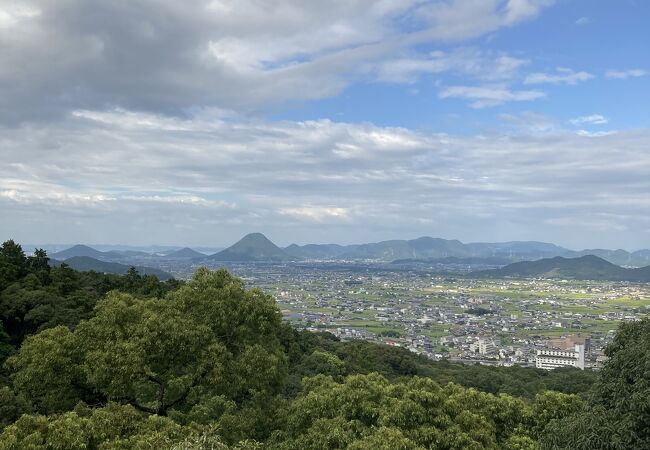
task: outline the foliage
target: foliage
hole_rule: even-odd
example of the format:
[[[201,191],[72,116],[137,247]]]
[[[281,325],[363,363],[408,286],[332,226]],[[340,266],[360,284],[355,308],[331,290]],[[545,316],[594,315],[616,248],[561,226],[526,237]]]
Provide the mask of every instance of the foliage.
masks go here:
[[[5,241],[0,248],[0,365],[23,341],[26,337],[40,331],[62,325],[73,328],[82,320],[90,318],[96,302],[110,291],[115,290],[130,293],[142,298],[149,297],[161,297],[180,286],[177,280],[162,282],[152,275],[141,276],[134,270],[123,276],[75,271],[65,265],[50,267],[46,251],[37,248],[32,256],[26,256],[21,247],[13,241]]]
[[[166,416],[173,407],[178,419],[185,413],[196,418],[196,409],[219,398],[241,401],[257,394],[272,395],[280,390],[286,373],[286,362],[278,335],[280,315],[272,299],[258,290],[245,290],[239,280],[222,271],[199,270],[192,281],[163,299],[139,299],[130,294],[113,292],[96,304],[93,318],[81,322],[73,332],[62,326],[47,330],[28,338],[18,353],[8,360],[15,389],[31,400],[38,411],[44,414],[69,410],[77,401],[95,402],[109,400],[130,404],[141,411]]]
[[[76,272],[64,266],[50,269],[45,252],[38,251],[28,258],[16,244],[8,240],[0,249],[0,315],[0,354],[10,375],[0,390],[0,449],[140,449],[165,448],[194,450],[321,449],[500,449],[513,450],[650,448],[650,320],[623,325],[607,353],[609,359],[601,374],[573,369],[546,371],[518,367],[506,368],[430,361],[405,349],[359,341],[342,342],[332,335],[295,330],[281,320],[279,309],[271,297],[256,289],[247,289],[225,270],[199,269],[189,283],[164,282],[130,271],[125,277]]]
[[[290,354],[290,381],[288,387],[288,393],[299,391],[300,378],[321,373],[335,375],[312,365],[311,356],[315,351],[326,352],[336,356],[345,364],[341,375],[362,374],[377,372],[390,379],[415,375],[429,377],[442,384],[453,382],[468,387],[495,394],[503,393],[533,399],[535,395],[546,390],[552,390],[569,394],[585,394],[592,386],[596,378],[596,373],[572,368],[562,368],[551,371],[514,366],[510,367],[500,367],[451,363],[445,360],[433,361],[423,356],[415,354],[403,348],[376,344],[363,341],[351,341],[343,342],[328,333],[313,333],[304,331],[288,330],[285,337],[285,344]]]
[[[622,323],[614,340],[606,349],[606,355],[609,359],[602,370],[589,399],[589,404],[583,409],[568,417],[561,423],[556,420],[550,422],[541,441],[542,448],[555,449],[627,449],[650,448],[650,363],[650,319],[646,318],[638,322]]]
[[[276,431],[268,442],[270,449],[325,449],[329,448],[386,449],[402,448],[407,449],[473,449],[534,448],[533,431],[546,423],[539,423],[533,411],[544,410],[547,399],[544,395],[530,405],[520,399],[505,395],[496,396],[452,384],[441,386],[428,378],[412,377],[402,381],[392,382],[378,374],[349,376],[341,383],[322,375],[304,380],[304,389],[288,406],[282,428]],[[554,399],[571,403],[580,401],[578,397],[555,393]],[[559,407],[551,417],[562,415]],[[546,421],[547,416],[539,416],[539,420]]]

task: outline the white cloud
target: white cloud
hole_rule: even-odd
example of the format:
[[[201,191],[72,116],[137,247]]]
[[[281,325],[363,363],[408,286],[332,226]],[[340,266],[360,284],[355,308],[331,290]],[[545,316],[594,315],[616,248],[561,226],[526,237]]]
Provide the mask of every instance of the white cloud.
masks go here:
[[[499,117],[506,125],[506,129],[514,131],[519,134],[530,135],[535,135],[557,133],[561,131],[558,121],[547,115],[531,111],[526,111],[520,114],[500,114]]]
[[[646,76],[648,73],[648,71],[644,69],[640,69],[636,69],[624,70],[610,70],[606,72],[606,77],[610,79],[625,79],[629,78]]]
[[[474,108],[482,108],[494,106],[509,102],[529,101],[541,98],[545,96],[544,92],[538,91],[525,90],[513,91],[504,86],[497,85],[493,86],[453,86],[444,88],[439,94],[439,98],[463,98],[471,101],[470,106]]]
[[[591,132],[593,131],[583,130],[582,129],[575,132],[580,136],[589,137],[602,137],[614,134],[618,133],[617,132],[613,130],[605,131]]]
[[[555,73],[532,73],[527,76],[524,81],[524,84],[542,84],[546,83],[553,84],[563,84],[574,85],[580,82],[586,81],[594,78],[594,75],[584,71],[576,72],[568,68],[557,67]]]
[[[444,2],[436,1],[423,1],[416,10],[417,17],[427,23],[428,27],[427,34],[438,39],[450,41],[465,39],[482,35],[496,30],[502,27],[508,27],[530,19],[538,15],[542,9],[553,4],[554,0],[453,0]]]
[[[591,23],[593,21],[588,17],[584,16],[579,18],[575,21],[576,25],[583,26]]]
[[[626,239],[633,240],[649,227],[650,207],[650,155],[650,134],[645,130],[583,136],[553,127],[552,120],[534,113],[511,119],[514,125],[527,121],[541,124],[532,132],[520,127],[514,134],[486,130],[479,136],[459,136],[421,132],[400,128],[327,121],[263,121],[232,116],[222,120],[211,115],[180,119],[128,111],[83,112],[51,125],[28,125],[1,129],[3,163],[0,167],[0,234],[8,237],[70,241],[143,243],[156,242],[229,244],[247,231],[262,230],[286,244],[293,240],[369,241],[378,238],[431,234],[468,239],[486,239],[493,234],[507,238],[549,238],[544,219],[584,214],[595,210],[626,217]],[[178,234],[178,223],[184,224],[184,234]],[[506,237],[502,224],[509,223]]]
[[[441,64],[418,50],[422,44],[456,43],[531,19],[552,2],[544,0],[426,1],[333,0],[326,2],[291,0],[202,0],[142,2],[110,2],[95,0],[29,0],[19,2],[13,1],[0,7],[0,99],[14,107],[0,109],[0,121],[20,122],[26,120],[49,118],[73,110],[115,107],[180,115],[192,108],[214,107],[242,112],[257,111],[287,102],[315,99],[336,95],[351,83],[372,78],[380,71],[390,78],[390,68],[380,69],[387,60],[413,59],[406,75],[439,70],[435,66]],[[520,59],[496,54],[492,66],[507,73],[520,64]],[[20,33],[10,25],[20,20]]]
[[[303,206],[305,207],[282,208],[278,210],[281,215],[286,215],[301,219],[306,219],[321,223],[336,221],[348,221],[350,218],[350,210],[347,208],[324,206]]]
[[[592,114],[592,115],[577,117],[569,121],[574,125],[590,124],[595,125],[601,125],[606,124],[610,121],[607,118],[599,114]]]
[[[591,215],[587,217],[582,215],[580,216],[567,216],[547,219],[543,222],[550,225],[562,227],[569,227],[575,229],[591,230],[609,232],[624,232],[629,229],[622,218],[611,218],[609,219],[601,217],[598,215]]]
[[[32,5],[26,2],[13,0],[4,0],[3,4],[0,7],[0,31],[3,28],[8,29],[16,26],[27,20],[38,17],[41,13],[39,9]]]
[[[62,189],[56,190],[46,189],[39,189],[39,185],[31,185],[28,190],[24,189],[0,189],[0,197],[20,204],[29,205],[51,205],[80,206],[99,205],[108,202],[113,202],[117,199],[110,195],[95,193],[78,193],[73,191]]]
[[[449,52],[435,51],[427,55],[414,55],[388,60],[379,64],[377,68],[377,78],[382,81],[401,83],[411,83],[417,81],[422,74],[439,74],[445,72],[450,72],[482,80],[508,80],[515,76],[518,70],[530,61],[526,59],[518,58],[502,53],[485,52],[474,48],[460,48]]]

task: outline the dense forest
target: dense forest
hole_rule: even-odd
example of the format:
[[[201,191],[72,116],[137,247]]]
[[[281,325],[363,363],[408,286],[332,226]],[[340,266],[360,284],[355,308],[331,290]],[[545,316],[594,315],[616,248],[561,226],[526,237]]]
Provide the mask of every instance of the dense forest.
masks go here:
[[[358,341],[342,342],[329,334],[295,330],[285,323],[273,298],[258,289],[248,287],[224,270],[199,269],[190,282],[160,281],[155,276],[141,276],[135,269],[123,276],[75,271],[64,265],[51,268],[44,250],[27,257],[20,246],[9,240],[0,247],[0,450],[9,449],[355,449],[614,449],[650,448],[650,320],[624,324],[607,350],[608,362],[600,373],[570,369],[547,371],[524,368],[502,368],[435,362],[401,349]]]

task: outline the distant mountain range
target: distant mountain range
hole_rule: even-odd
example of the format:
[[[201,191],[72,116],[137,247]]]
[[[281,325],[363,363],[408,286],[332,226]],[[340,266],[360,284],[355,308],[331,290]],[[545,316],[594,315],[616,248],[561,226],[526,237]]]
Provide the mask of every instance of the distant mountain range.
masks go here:
[[[85,245],[75,245],[75,246],[48,256],[54,259],[61,260],[76,257],[87,257],[105,260],[111,260],[120,259],[137,256],[148,256],[148,254],[144,252],[130,250],[118,251],[108,251],[104,252]]]
[[[564,279],[587,280],[627,281],[636,282],[650,282],[650,266],[639,268],[624,268],[611,263],[597,256],[590,255],[573,258],[555,257],[532,261],[524,261],[510,264],[501,268],[470,273],[471,276],[490,278],[503,278],[507,277],[520,278],[559,278]]]
[[[497,265],[520,261],[536,260],[555,257],[576,258],[587,255],[593,255],[617,265],[639,267],[650,265],[650,250],[641,250],[631,253],[623,250],[592,249],[575,251],[549,243],[534,241],[516,241],[500,243],[463,243],[457,240],[448,240],[439,238],[423,237],[411,240],[392,240],[354,245],[323,244],[291,245],[285,248],[280,248],[260,233],[250,233],[230,247],[209,256],[189,248],[172,251],[164,255],[133,251],[110,251],[102,252],[84,245],[76,245],[66,250],[53,254],[53,258],[61,260],[76,256],[86,256],[106,261],[124,262],[128,260],[143,258],[180,259],[198,261],[202,260],[232,262],[278,262],[307,260],[318,261],[365,261],[411,263],[418,261],[444,263],[445,259],[452,262],[455,257],[457,263]]]
[[[376,260],[381,261],[408,260],[427,260],[453,257],[458,258],[503,258],[509,261],[536,258],[568,252],[570,250],[551,244],[538,242],[477,243],[465,244],[457,240],[447,240],[439,238],[424,237],[411,240],[393,240],[357,245],[350,245],[344,246],[332,244],[311,244],[300,246],[293,244],[283,249],[292,256],[310,259]]]
[[[57,266],[63,263],[78,271],[93,271],[103,273],[108,273],[122,275],[126,273],[133,266],[118,263],[99,260],[88,256],[73,256],[62,261],[54,259],[50,260],[51,265]],[[135,266],[136,270],[142,275],[154,275],[163,281],[172,278],[172,275],[164,271],[155,268],[140,266]]]
[[[320,245],[312,244],[301,246],[293,244],[283,250],[297,258],[320,260],[330,259],[391,261],[418,260],[429,261],[433,259],[456,258],[469,258],[477,263],[479,259],[485,259],[484,263],[491,263],[501,259],[504,263],[562,256],[567,258],[584,256],[592,254],[618,265],[635,266],[650,265],[650,250],[642,250],[631,253],[624,250],[614,250],[596,249],[575,251],[549,243],[534,241],[516,241],[500,243],[463,243],[457,240],[449,240],[427,237],[411,240],[392,240],[366,244],[345,246],[329,244]]]

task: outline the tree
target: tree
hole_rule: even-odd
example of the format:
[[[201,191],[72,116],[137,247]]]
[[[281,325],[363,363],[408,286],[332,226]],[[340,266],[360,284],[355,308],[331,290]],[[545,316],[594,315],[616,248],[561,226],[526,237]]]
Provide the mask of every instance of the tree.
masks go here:
[[[426,448],[453,449],[501,449],[507,442],[513,449],[533,441],[528,434],[530,410],[523,401],[507,396],[494,396],[451,384],[442,387],[429,379],[415,377],[392,383],[378,374],[348,376],[341,384],[323,375],[303,380],[304,389],[288,407],[281,431],[274,434],[269,442],[269,448],[290,449],[356,448],[360,449],[385,448],[419,449]]]
[[[25,257],[21,247],[12,241],[6,241],[0,248],[0,320],[12,346],[18,347],[25,337],[41,330],[61,325],[73,328],[82,320],[90,317],[95,303],[108,292],[118,288],[141,297],[162,297],[168,292],[176,289],[183,284],[175,280],[161,282],[154,276],[149,275],[142,277],[134,270],[123,276],[76,271],[64,264],[51,268],[46,252],[41,249],[36,249],[33,256]],[[0,348],[0,364],[3,360],[4,348]],[[0,346],[3,341],[3,336],[0,332]]]
[[[87,396],[81,364],[82,357],[77,340],[73,334],[68,328],[60,326],[42,332],[37,335],[28,337],[23,344],[18,354],[11,357],[7,360],[7,365],[13,372],[11,377],[16,390],[32,402],[40,412],[47,413],[59,412],[69,410],[80,400]]]
[[[650,319],[646,318],[641,321],[622,323],[612,343],[606,348],[605,353],[608,358],[593,389],[587,405],[573,414],[557,420],[551,420],[541,436],[541,448],[546,449],[631,449],[650,448],[650,376]]]
[[[10,344],[10,340],[9,336],[6,332],[2,323],[0,321],[0,363],[3,361],[14,352],[15,348]]]
[[[137,299],[128,294],[113,293],[97,304],[94,318],[80,324],[75,334],[84,354],[83,367],[87,383],[111,399],[129,403],[142,411],[165,416],[169,409],[185,401],[193,389],[201,385],[215,385],[223,380],[225,349],[215,338],[208,326],[194,322],[172,307],[168,301],[156,299],[148,300]]]
[[[17,395],[9,386],[0,387],[0,431],[6,426],[16,421],[22,414],[30,412],[30,406],[23,396]]]
[[[4,242],[0,248],[0,292],[12,283],[18,280],[27,273],[27,259],[20,245],[16,244],[12,239]]]
[[[279,339],[281,327],[280,314],[272,298],[257,290],[246,290],[240,281],[224,271],[211,272],[206,269],[197,271],[192,281],[163,299],[141,299],[129,294],[113,292],[96,304],[93,317],[80,323],[73,332],[65,326],[47,330],[28,338],[19,352],[8,361],[16,389],[34,402],[39,411],[47,413],[67,410],[78,400],[91,401],[88,392],[96,393],[102,398],[131,405],[141,411],[158,415],[167,415],[173,409],[180,421],[184,414],[195,414],[195,407],[219,397],[240,402],[261,395],[273,396],[281,390],[286,373],[286,359]]]
[[[50,280],[49,276],[50,274],[50,269],[49,258],[45,250],[41,249],[35,249],[33,256],[28,258],[28,267],[30,272],[35,274],[39,279],[42,285],[49,284]]]
[[[650,404],[648,400],[650,396],[650,319],[646,319],[640,321],[621,324],[613,341],[606,349],[605,353],[608,359],[600,374],[600,378],[595,385],[593,403],[602,407],[607,410],[614,411],[622,423],[626,423],[628,432],[633,434],[641,446],[650,446]]]

